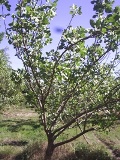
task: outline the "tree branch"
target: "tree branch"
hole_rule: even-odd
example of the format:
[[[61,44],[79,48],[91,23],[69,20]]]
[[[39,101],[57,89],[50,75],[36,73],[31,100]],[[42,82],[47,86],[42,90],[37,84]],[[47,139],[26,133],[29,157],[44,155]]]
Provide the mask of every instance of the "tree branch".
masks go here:
[[[51,127],[55,125],[57,121],[57,119],[58,119],[60,114],[61,114],[64,109],[66,104],[73,94],[74,95],[76,94],[74,92],[78,84],[76,83],[74,88],[68,93],[67,94],[66,96],[63,96],[67,98],[64,98],[64,100],[60,106],[59,107],[57,111],[57,115],[54,119],[54,120],[51,125]],[[107,53],[112,49],[110,48],[108,48],[98,59],[93,62],[93,64],[89,66],[82,76],[81,79],[82,80],[86,73],[90,71],[90,70],[96,63],[97,62]],[[85,85],[87,83],[86,81]]]
[[[62,142],[57,143],[53,146],[57,147],[63,145],[72,141],[78,138],[88,132],[95,130],[94,128],[90,128],[82,132],[71,138]]]
[[[45,96],[44,100],[44,102],[49,94],[53,81],[56,67],[57,67],[59,61],[66,52],[66,51],[70,50],[73,46],[79,44],[77,43],[82,42],[90,38],[95,38],[92,36],[96,35],[97,37],[98,33],[99,32],[94,32],[93,35],[90,35],[86,37],[82,38],[78,41],[73,44],[72,44],[69,46],[64,50],[56,61],[53,67],[53,71],[51,77],[50,84],[47,92]]]
[[[86,110],[82,111],[75,116],[77,117],[75,117],[68,122],[68,123],[64,125],[59,128],[55,129],[57,130],[54,130],[53,134],[55,135],[56,138],[55,132],[56,134],[58,132],[57,136],[61,134],[63,131],[64,133],[64,129],[65,130],[74,123],[75,123],[77,119],[85,115],[86,115]],[[87,111],[87,115],[96,110],[101,109],[105,106],[107,106],[109,104],[114,104],[120,102],[120,99],[115,99],[108,101],[103,104],[100,104],[97,106],[88,110]]]

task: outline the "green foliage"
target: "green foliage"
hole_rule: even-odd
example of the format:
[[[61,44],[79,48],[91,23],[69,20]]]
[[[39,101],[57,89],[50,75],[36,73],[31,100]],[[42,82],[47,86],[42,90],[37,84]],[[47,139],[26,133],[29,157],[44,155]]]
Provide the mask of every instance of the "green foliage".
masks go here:
[[[95,28],[88,31],[82,27],[74,28],[70,26],[64,31],[60,42],[57,50],[52,50],[43,55],[42,50],[43,47],[49,44],[52,40],[50,36],[50,30],[48,26],[52,17],[54,17],[56,8],[55,2],[43,5],[39,5],[36,3],[24,1],[24,2],[18,4],[16,9],[16,13],[13,17],[13,22],[9,24],[10,26],[10,31],[8,27],[8,33],[9,42],[12,43],[17,50],[17,54],[18,58],[22,60],[25,68],[24,77],[29,88],[29,99],[32,104],[39,108],[40,107],[41,117],[47,110],[47,118],[45,123],[49,126],[54,123],[52,119],[55,119],[55,123],[61,121],[61,117],[64,117],[64,121],[66,116],[69,122],[71,118],[75,116],[75,114],[84,109],[91,110],[97,107],[97,109],[92,116],[93,122],[95,118],[96,123],[102,127],[103,122],[98,119],[101,118],[105,121],[104,116],[106,117],[106,113],[104,114],[103,107],[98,107],[100,105],[110,108],[109,113],[110,113],[107,124],[113,116],[110,116],[113,111],[113,103],[111,108],[111,105],[110,100],[112,95],[112,100],[114,95],[110,93],[117,85],[119,89],[119,80],[115,79],[112,75],[111,71],[114,67],[115,60],[109,64],[100,64],[101,59],[110,51],[114,51],[118,49],[118,45],[119,34],[116,35],[117,30],[119,27],[119,23],[115,21],[113,17],[119,12],[116,8],[111,11],[113,15],[107,13],[107,17],[101,18],[105,11],[108,6],[112,8],[112,3],[105,3],[102,9],[103,4],[100,4],[96,1],[94,5],[94,10],[96,11],[97,21],[91,20],[90,21],[91,26]],[[94,38],[95,42],[90,46],[86,48],[85,41],[90,38]],[[71,9],[76,10],[75,4]],[[90,33],[91,33],[90,37],[85,35]],[[101,116],[100,117],[98,110],[100,109]],[[65,49],[61,54],[61,50]],[[115,90],[116,97],[118,95]],[[114,106],[118,106],[116,102]],[[110,104],[107,104],[107,100],[108,101]],[[11,29],[13,30],[11,35]],[[97,119],[97,113],[99,118]],[[38,102],[40,99],[41,103]],[[104,48],[102,43],[104,43]],[[115,83],[111,82],[115,81]],[[119,22],[119,16],[118,19]]]
[[[75,157],[76,160],[78,159],[87,160],[91,159],[92,160],[97,160],[95,159],[100,160],[110,160],[114,159],[110,157],[106,151],[105,153],[105,150],[101,148],[102,149],[96,149],[91,147],[93,146],[89,146],[82,144],[78,144],[78,145],[75,150],[76,159]]]
[[[19,82],[19,86],[14,83],[11,78],[11,73],[13,76],[12,67],[11,69],[9,58],[6,52],[6,49],[1,49],[0,52],[0,109],[3,109],[5,105],[11,105],[16,104],[18,105],[24,103],[24,98],[22,93],[21,92],[20,88],[21,88],[20,84]],[[0,35],[1,42],[3,38],[3,36],[4,35],[2,32]]]
[[[5,15],[4,10],[4,5],[6,10],[7,8],[7,11],[10,11],[11,9],[11,5],[10,5],[8,0],[1,0],[0,3],[1,9],[2,7],[2,14],[0,14],[0,18],[6,19],[5,18],[11,14],[7,13]]]
[[[0,4],[5,6],[6,7],[8,11],[10,11],[11,5],[10,5],[8,0],[1,0],[0,3]]]
[[[81,15],[82,14],[81,9],[81,7],[76,6],[78,5],[73,4],[70,9],[70,14],[72,14],[72,16],[79,15]]]
[[[11,85],[12,85],[10,78],[10,74],[11,70],[8,59],[8,56],[6,54],[4,49],[1,49],[0,52],[0,95],[1,93],[0,100],[0,105],[1,107],[6,100],[7,102],[7,97],[11,96],[12,89]],[[2,41],[2,38],[1,39]]]
[[[26,88],[27,99],[30,104],[36,108],[39,113],[41,121],[49,142],[55,147],[65,144],[75,139],[89,131],[96,129],[106,129],[118,118],[116,116],[120,109],[120,78],[114,76],[114,71],[119,63],[119,56],[120,34],[119,30],[120,26],[120,9],[118,6],[114,7],[112,0],[101,3],[100,1],[91,1],[95,14],[90,21],[91,28],[87,29],[81,26],[74,28],[70,24],[63,32],[59,43],[56,50],[53,47],[49,52],[43,53],[43,49],[49,44],[52,43],[51,32],[49,26],[51,21],[56,14],[57,1],[49,2],[41,4],[39,0],[38,1],[29,0],[31,1],[21,1],[16,5],[15,13],[12,17],[13,21],[9,24],[9,28],[6,31],[9,43],[13,45],[16,50],[16,56],[23,62],[24,68],[23,77]],[[82,128],[80,133],[69,139],[63,140],[62,142],[53,144],[56,139],[68,128],[73,128],[77,125]],[[71,7],[72,20],[76,14],[81,14],[81,8],[75,5]],[[114,58],[109,62],[105,64],[105,57],[111,53]],[[90,45],[86,45],[87,40],[92,40]],[[16,78],[16,82],[20,82]],[[51,147],[48,143],[48,147],[51,148]]]

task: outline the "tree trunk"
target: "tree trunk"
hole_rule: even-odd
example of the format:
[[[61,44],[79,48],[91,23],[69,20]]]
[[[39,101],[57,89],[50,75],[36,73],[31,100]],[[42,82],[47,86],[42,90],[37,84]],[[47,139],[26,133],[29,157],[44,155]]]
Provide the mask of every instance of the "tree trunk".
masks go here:
[[[44,158],[44,160],[51,160],[53,153],[53,152],[55,148],[53,142],[54,141],[49,140],[48,143],[45,153]]]

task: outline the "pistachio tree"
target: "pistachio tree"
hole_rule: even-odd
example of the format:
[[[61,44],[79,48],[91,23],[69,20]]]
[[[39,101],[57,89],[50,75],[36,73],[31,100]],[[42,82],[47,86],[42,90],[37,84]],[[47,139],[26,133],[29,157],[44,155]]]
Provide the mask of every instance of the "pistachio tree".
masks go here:
[[[0,47],[0,110],[5,108],[5,106],[12,105],[20,105],[24,103],[25,101],[23,95],[21,91],[21,88],[23,88],[24,83],[18,85],[18,81],[20,82],[18,78],[17,80],[17,75],[16,78],[17,83],[15,83],[14,78],[11,77],[14,77],[15,72],[16,71],[12,70],[10,59],[9,56],[7,52],[9,51],[7,47],[3,48]],[[7,16],[9,16],[9,13],[7,13],[4,12],[4,7],[6,8],[7,12],[11,11],[10,10],[10,5],[8,1],[4,0],[2,0],[1,2],[0,0],[0,5],[2,9],[2,11],[0,15],[0,21],[1,23],[3,18],[4,19],[4,21]],[[0,32],[0,45],[1,43],[3,44],[4,42],[5,34],[4,32]],[[0,30],[2,27],[1,25],[0,28],[1,26]],[[4,22],[5,25],[5,20]],[[20,77],[20,74],[19,75]]]
[[[0,49],[0,109],[4,107],[2,106],[5,105],[8,101],[8,97],[10,96],[8,96],[10,92],[11,88],[10,72],[11,70],[9,63],[8,57],[6,53],[5,54],[5,49]],[[1,33],[0,35],[1,41],[3,37],[3,33]]]
[[[16,50],[16,55],[23,63],[24,69],[23,76],[27,87],[26,94],[29,103],[36,108],[39,114],[40,122],[44,129],[48,142],[44,158],[46,160],[50,160],[54,150],[57,147],[70,142],[90,131],[108,128],[113,122],[117,120],[120,109],[120,81],[119,76],[116,76],[114,72],[118,67],[119,61],[120,29],[120,8],[117,6],[113,7],[113,0],[106,0],[102,1],[96,0],[91,1],[93,6],[94,14],[90,21],[90,28],[88,29],[82,26],[72,27],[71,22],[67,28],[63,30],[60,40],[56,48],[52,48],[48,51],[44,52],[44,48],[49,44],[51,44],[54,37],[51,37],[50,23],[56,14],[57,0],[53,1],[46,0],[44,4],[41,0],[19,0],[19,2],[16,6],[15,13],[11,15],[13,20],[9,25],[8,29],[6,31],[9,43],[13,45]],[[74,4],[70,9],[71,21],[77,15],[82,15],[82,8]],[[65,135],[67,130],[72,130],[75,128],[79,128],[80,130],[72,135]],[[106,63],[105,58],[112,54],[113,59],[111,59]],[[87,43],[88,40],[92,42],[88,46]],[[65,137],[59,139],[61,135]]]
[[[15,72],[13,72],[12,68],[11,68],[8,54],[6,53],[6,49],[0,49],[0,110],[5,108],[7,106],[12,105],[16,105],[14,104],[19,105],[24,104],[25,101],[23,95],[21,91],[21,88],[24,88],[24,83],[20,83],[19,77],[18,79],[16,74],[15,77],[16,77],[14,80],[14,76]],[[0,34],[0,38],[2,42],[3,35],[5,34],[1,33]],[[19,76],[20,78],[20,73]],[[17,84],[16,82],[17,80]]]

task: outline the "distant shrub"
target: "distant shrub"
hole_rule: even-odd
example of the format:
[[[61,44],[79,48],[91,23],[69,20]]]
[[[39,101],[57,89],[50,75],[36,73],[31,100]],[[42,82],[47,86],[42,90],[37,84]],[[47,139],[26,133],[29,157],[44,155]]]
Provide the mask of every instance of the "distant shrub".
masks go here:
[[[81,145],[79,144],[76,148],[75,150],[75,154],[78,159],[85,160],[112,160],[112,159],[108,154],[107,152],[102,149],[95,149],[90,146],[89,146],[82,144]]]
[[[75,147],[75,151],[76,152],[72,153],[63,159],[61,160],[113,160],[113,158],[109,156],[107,152],[102,149],[96,149],[90,146],[83,144],[78,144],[76,148]]]

